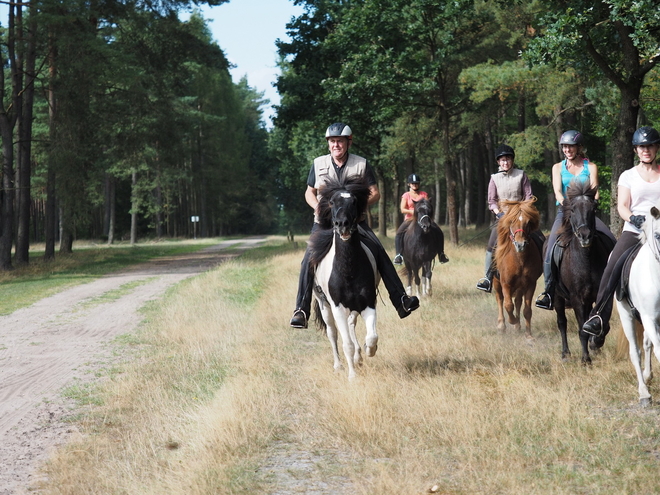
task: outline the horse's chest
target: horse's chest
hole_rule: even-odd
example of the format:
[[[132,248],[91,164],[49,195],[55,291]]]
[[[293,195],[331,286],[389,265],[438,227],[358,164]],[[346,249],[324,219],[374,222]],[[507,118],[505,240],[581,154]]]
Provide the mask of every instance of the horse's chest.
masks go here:
[[[375,278],[371,263],[365,252],[360,248],[352,250],[351,256],[346,256],[342,249],[337,249],[333,263],[333,268],[328,283],[328,291],[331,298],[336,304],[340,304],[352,310],[362,311],[368,306],[373,307],[376,296]]]

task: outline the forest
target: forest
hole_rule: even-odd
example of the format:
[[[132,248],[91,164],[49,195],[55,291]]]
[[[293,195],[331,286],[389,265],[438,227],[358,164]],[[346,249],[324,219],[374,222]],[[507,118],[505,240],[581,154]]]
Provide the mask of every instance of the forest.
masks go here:
[[[528,173],[545,222],[551,222],[555,208],[549,185],[551,165],[561,159],[558,138],[566,129],[579,129],[586,137],[587,155],[600,166],[601,214],[617,232],[621,224],[610,210],[618,176],[634,163],[630,136],[640,125],[660,125],[660,0],[508,0],[291,0],[305,11],[286,26],[290,39],[277,41],[281,73],[276,84],[281,99],[272,130],[263,121],[263,109],[269,102],[244,79],[232,82],[229,63],[196,7],[200,4],[219,5],[228,0],[35,0],[7,3],[8,17],[1,21],[3,80],[1,85],[0,134],[3,156],[0,195],[0,270],[29,262],[30,244],[43,243],[46,260],[71,251],[75,239],[94,239],[109,243],[151,238],[221,235],[310,232],[312,217],[303,195],[312,158],[328,151],[323,136],[329,123],[342,121],[354,130],[353,152],[367,157],[376,171],[382,196],[369,218],[380,236],[399,224],[398,203],[408,173],[416,172],[436,204],[436,222],[446,225],[452,244],[459,244],[458,226],[488,226],[486,190],[490,174],[497,171],[492,151],[502,142],[516,150],[516,164]],[[182,11],[193,11],[188,21],[179,19]]]

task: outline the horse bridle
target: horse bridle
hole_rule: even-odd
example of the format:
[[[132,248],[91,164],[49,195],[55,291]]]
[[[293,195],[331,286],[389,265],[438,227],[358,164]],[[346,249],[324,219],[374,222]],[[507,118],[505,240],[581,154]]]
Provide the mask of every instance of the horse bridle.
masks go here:
[[[591,227],[586,223],[581,224],[576,227],[573,221],[573,215],[571,214],[570,220],[570,224],[573,231],[573,235],[577,237],[578,236],[578,232],[580,228],[584,227],[586,228],[591,232],[595,230],[595,224],[594,227]]]
[[[337,214],[345,207],[340,206],[336,208],[332,208],[332,215],[333,231],[338,234],[340,233],[337,230],[336,224]],[[350,227],[349,231],[351,235],[357,231],[357,222],[353,222]],[[350,193],[342,192],[341,195],[345,198],[351,196]]]
[[[428,214],[425,214],[418,218],[417,222],[420,227],[423,227],[423,224],[422,226],[421,221],[425,218],[430,218]]]

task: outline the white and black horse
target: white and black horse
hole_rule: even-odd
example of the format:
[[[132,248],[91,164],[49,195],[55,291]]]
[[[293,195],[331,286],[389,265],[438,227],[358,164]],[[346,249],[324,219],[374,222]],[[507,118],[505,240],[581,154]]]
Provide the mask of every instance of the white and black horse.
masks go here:
[[[433,220],[433,206],[429,200],[422,198],[414,203],[414,212],[408,228],[404,231],[403,246],[403,256],[407,278],[407,294],[412,296],[412,282],[414,277],[417,296],[424,295],[430,296],[433,292],[431,283],[433,262],[437,255],[442,263],[448,261],[444,254],[444,235],[441,229]],[[422,272],[421,279],[419,274],[420,268]]]
[[[347,361],[349,380],[355,377],[355,366],[362,364],[361,348],[357,338],[355,328],[357,318],[360,314],[365,322],[367,332],[364,350],[368,356],[374,356],[377,350],[378,336],[376,330],[376,304],[377,288],[380,280],[374,257],[360,239],[358,224],[365,214],[370,191],[365,181],[360,178],[350,178],[340,182],[329,181],[319,189],[321,199],[318,207],[319,227],[310,237],[310,260],[315,269],[314,292],[317,323],[325,328],[332,347],[335,371],[341,367],[337,344],[337,332],[341,334],[344,353]]]
[[[630,358],[635,369],[638,381],[639,402],[644,407],[651,405],[652,398],[647,385],[652,377],[652,349],[656,357],[660,362],[660,210],[654,206],[647,215],[640,237],[642,244],[630,267],[625,296],[620,293],[617,294],[617,306],[624,333],[628,341]],[[643,329],[644,369],[642,373],[641,358],[641,351],[639,347],[636,332],[636,322],[641,322]]]

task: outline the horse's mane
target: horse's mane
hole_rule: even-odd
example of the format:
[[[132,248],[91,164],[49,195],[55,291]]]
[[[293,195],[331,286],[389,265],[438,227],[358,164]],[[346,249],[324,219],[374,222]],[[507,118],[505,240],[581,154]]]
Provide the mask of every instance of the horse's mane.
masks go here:
[[[499,202],[500,210],[505,213],[498,223],[498,248],[508,245],[509,227],[518,217],[522,215],[525,222],[528,226],[528,232],[533,232],[539,229],[540,221],[540,215],[534,204],[537,198],[533,197],[531,199],[523,201],[509,201],[503,200]]]
[[[340,180],[330,179],[323,185],[319,189],[319,195],[321,196],[317,210],[320,229],[332,229],[332,212],[329,202],[334,193],[340,191],[345,191],[355,196],[357,201],[358,217],[360,217],[366,212],[370,193],[370,189],[365,177],[361,176],[353,176]]]
[[[573,229],[570,221],[574,207],[574,200],[579,197],[584,196],[594,201],[598,189],[592,186],[588,181],[582,181],[578,179],[573,179],[570,183],[566,191],[566,196],[562,204],[563,213],[564,213],[560,230],[558,234],[559,241],[561,244],[565,244],[570,240],[573,233]]]

